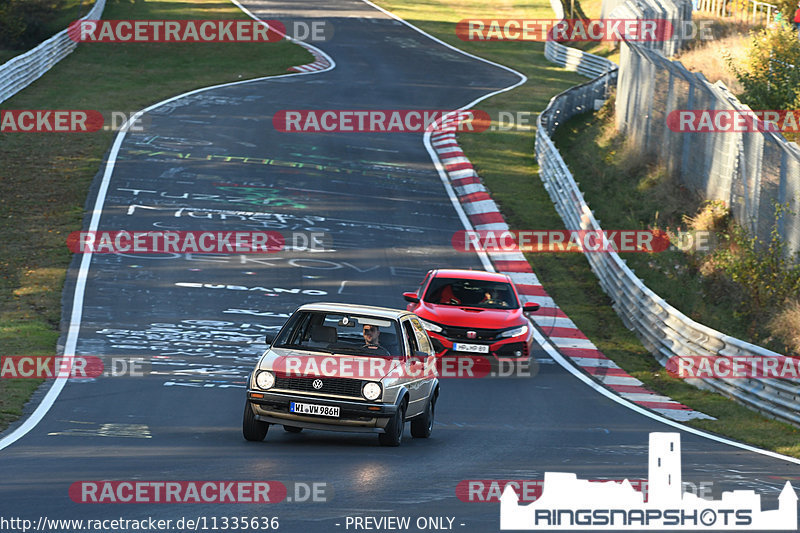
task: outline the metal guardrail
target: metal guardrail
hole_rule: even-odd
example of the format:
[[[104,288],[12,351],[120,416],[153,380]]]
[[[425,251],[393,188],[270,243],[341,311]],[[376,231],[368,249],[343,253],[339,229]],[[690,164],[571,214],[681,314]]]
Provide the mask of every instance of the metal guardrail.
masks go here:
[[[690,0],[626,0],[623,4],[619,5],[607,16],[611,19],[621,19],[625,20],[636,19],[664,20],[668,22],[673,31],[670,37],[659,40],[641,40],[636,42],[636,46],[657,50],[667,57],[677,54],[684,45],[690,38],[687,34],[687,28],[685,24],[692,21],[692,4]]]
[[[585,76],[592,77],[597,77],[619,67],[616,64],[605,58],[588,53],[566,46],[554,41],[546,41],[544,51],[545,56],[548,60],[561,66],[571,71],[575,71]]]
[[[27,52],[13,58],[0,66],[0,104],[35,81],[76,48],[78,43],[70,38],[66,28],[52,37]],[[106,0],[97,0],[89,13],[80,20],[99,19],[103,12]]]
[[[719,332],[687,317],[648,288],[615,252],[585,254],[592,270],[598,278],[603,289],[612,300],[614,309],[628,327],[635,332],[645,346],[664,367],[672,357],[682,358],[703,356],[736,357],[768,357],[783,361],[785,356]],[[594,109],[596,101],[608,99],[608,87],[616,85],[618,70],[604,65],[605,70],[599,70],[600,76],[588,82],[571,88],[552,98],[547,107],[538,117],[535,150],[540,170],[540,177],[567,229],[600,231],[601,227],[583,197],[582,193],[551,139],[556,128],[571,117]],[[770,417],[800,426],[800,380],[755,378],[707,379],[690,378],[687,382],[700,388],[720,393]],[[595,75],[605,59],[555,43],[546,43],[545,54],[550,60],[589,76]]]
[[[602,287],[612,300],[614,308],[627,326],[636,332],[643,344],[664,367],[671,357],[720,356],[725,357],[769,357],[784,360],[785,356],[721,333],[688,318],[648,288],[615,252],[585,254]],[[535,150],[540,169],[540,177],[567,229],[574,230],[602,230],[550,137],[559,125],[573,116],[592,110],[594,101],[607,98],[607,85],[615,84],[617,72],[612,71],[596,79],[569,89],[553,98],[538,118]],[[701,388],[715,391],[732,398],[768,416],[800,426],[800,381],[785,379],[700,379],[692,378],[685,381]]]

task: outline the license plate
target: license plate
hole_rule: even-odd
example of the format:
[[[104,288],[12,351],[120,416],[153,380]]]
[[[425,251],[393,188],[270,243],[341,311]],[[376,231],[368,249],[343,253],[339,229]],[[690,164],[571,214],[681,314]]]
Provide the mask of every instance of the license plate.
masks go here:
[[[454,343],[454,350],[463,352],[480,353],[489,353],[489,346],[487,345],[468,344],[462,343]]]
[[[340,407],[336,406],[329,406],[314,404],[299,403],[295,402],[290,402],[290,412],[301,414],[305,414],[334,417],[339,417],[340,411]]]

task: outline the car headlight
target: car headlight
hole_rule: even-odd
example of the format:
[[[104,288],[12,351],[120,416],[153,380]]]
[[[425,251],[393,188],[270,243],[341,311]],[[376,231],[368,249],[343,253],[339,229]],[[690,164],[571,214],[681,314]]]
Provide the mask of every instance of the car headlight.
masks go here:
[[[438,333],[441,333],[443,330],[443,328],[431,322],[425,321],[427,320],[420,319],[420,322],[424,329]]]
[[[520,327],[515,328],[502,332],[497,336],[500,338],[507,338],[519,336],[527,334],[528,330],[527,324]]]
[[[256,376],[255,382],[258,387],[263,390],[267,390],[273,387],[275,383],[275,376],[272,372],[268,371],[260,371]]]
[[[362,389],[362,393],[365,398],[370,401],[375,400],[381,396],[382,388],[380,384],[373,382],[367,382]]]

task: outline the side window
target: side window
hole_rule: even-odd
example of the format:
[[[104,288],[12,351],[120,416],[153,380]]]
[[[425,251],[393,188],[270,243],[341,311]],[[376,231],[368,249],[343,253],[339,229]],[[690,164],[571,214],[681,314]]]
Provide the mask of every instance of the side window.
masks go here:
[[[417,291],[418,297],[421,298],[423,297],[423,292],[425,288],[427,285],[433,271],[429,271],[421,283]]]
[[[413,328],[409,320],[404,320],[403,325],[404,332],[410,351],[408,356],[413,357],[414,353],[419,349]]]
[[[419,349],[430,355],[434,355],[434,351],[431,345],[428,337],[424,329],[416,318],[410,319],[414,329],[414,333],[418,344],[420,347]]]

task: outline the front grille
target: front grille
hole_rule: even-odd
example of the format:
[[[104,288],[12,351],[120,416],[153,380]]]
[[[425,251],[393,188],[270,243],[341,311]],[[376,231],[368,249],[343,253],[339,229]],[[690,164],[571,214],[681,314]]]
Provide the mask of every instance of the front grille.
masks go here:
[[[443,330],[442,335],[451,339],[461,339],[469,341],[494,341],[503,330],[493,329],[488,329],[466,328],[450,326],[442,326]],[[472,331],[476,332],[476,338],[468,338],[467,333],[468,331]]]
[[[285,377],[277,376],[274,388],[286,390],[343,396],[355,397],[360,398],[362,389],[363,381],[354,379],[326,377],[322,378],[313,378]],[[314,379],[320,379],[323,384],[322,388],[316,390],[313,386]]]

